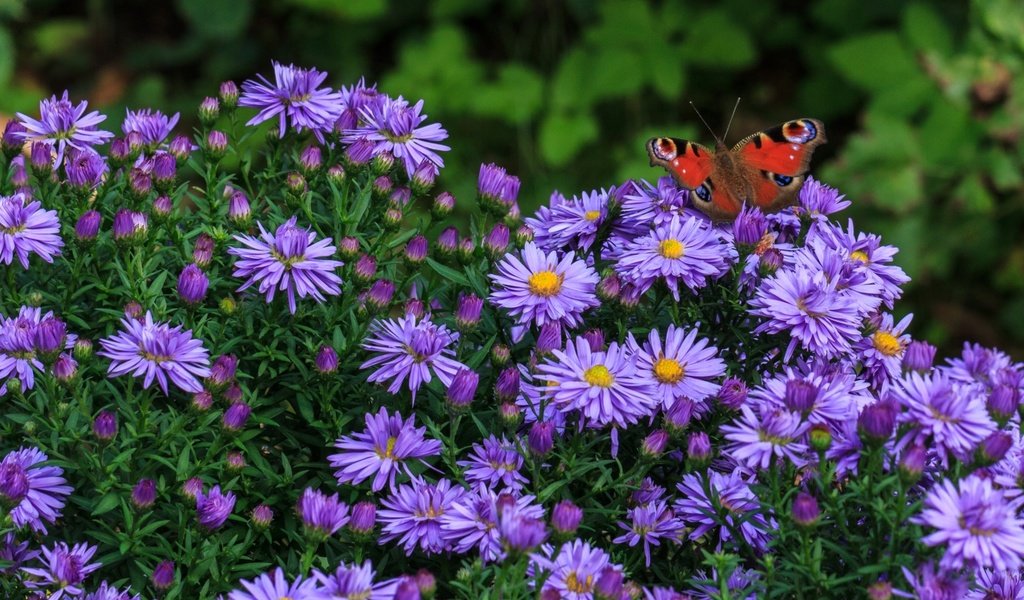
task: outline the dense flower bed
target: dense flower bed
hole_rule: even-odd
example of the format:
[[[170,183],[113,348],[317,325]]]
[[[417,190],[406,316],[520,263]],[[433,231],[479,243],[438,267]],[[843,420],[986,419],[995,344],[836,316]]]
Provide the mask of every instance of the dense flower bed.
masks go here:
[[[709,223],[671,180],[634,181],[568,198],[556,192],[534,217],[519,216],[519,180],[496,165],[481,165],[474,216],[450,227],[455,197],[435,188],[448,134],[416,104],[361,83],[334,91],[319,71],[275,64],[273,77],[225,85],[199,106],[201,126],[191,137],[173,131],[179,118],[148,109],[127,112],[119,137],[103,129],[107,118],[64,96],[42,101],[39,116],[19,115],[3,132],[0,256],[6,284],[0,292],[0,456],[0,589],[6,598],[225,598],[241,600],[472,598],[623,599],[790,597],[1024,598],[1020,418],[1024,367],[998,351],[967,345],[962,355],[935,364],[935,348],[908,335],[909,319],[892,316],[907,276],[893,262],[896,249],[831,217],[849,204],[835,189],[809,179],[795,208],[769,215],[747,209],[728,227]]]

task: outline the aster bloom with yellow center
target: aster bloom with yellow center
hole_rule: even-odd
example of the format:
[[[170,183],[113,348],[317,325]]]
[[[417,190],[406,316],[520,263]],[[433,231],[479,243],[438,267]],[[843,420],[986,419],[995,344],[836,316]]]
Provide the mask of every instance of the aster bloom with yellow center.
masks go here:
[[[334,271],[344,263],[329,258],[335,254],[336,249],[329,237],[318,241],[314,232],[297,228],[296,218],[292,217],[270,234],[261,223],[257,224],[262,235],[258,238],[242,234],[233,237],[243,246],[228,248],[228,254],[238,257],[233,273],[235,277],[248,278],[238,291],[243,291],[258,283],[258,293],[265,294],[267,303],[272,302],[277,291],[287,292],[289,310],[293,315],[296,311],[296,293],[301,299],[309,296],[322,303],[329,296],[339,295],[342,280]]]
[[[609,190],[593,190],[567,200],[560,197],[554,197],[550,207],[542,218],[526,218],[525,223],[533,229],[535,242],[544,250],[589,250],[596,240],[598,231],[608,218],[610,200],[616,192],[616,187]]]
[[[383,509],[378,512],[378,519],[382,526],[382,534],[380,540],[382,544],[397,539],[409,556],[418,548],[428,554],[439,553],[449,548],[450,544],[445,538],[442,528],[442,519],[448,512],[467,492],[461,486],[452,484],[448,479],[441,479],[434,485],[419,478],[415,478],[408,484],[400,485],[391,495],[382,501]]]
[[[875,331],[859,340],[854,346],[857,356],[864,367],[866,378],[879,390],[888,382],[900,376],[902,360],[905,349],[911,340],[910,335],[904,333],[913,318],[913,314],[908,314],[898,323],[894,324],[894,318],[890,313],[883,313],[881,317],[881,322]]]
[[[572,328],[580,323],[585,310],[600,305],[595,290],[599,278],[594,269],[582,261],[576,260],[572,252],[562,255],[554,251],[545,254],[531,241],[518,253],[508,253],[497,266],[497,273],[491,274],[492,290],[489,298],[492,303],[507,310],[522,325],[534,324],[540,327],[552,321]]]
[[[360,369],[378,368],[368,378],[369,383],[391,382],[387,390],[393,394],[398,393],[407,379],[414,404],[419,387],[430,382],[435,374],[445,387],[449,386],[457,373],[466,367],[453,358],[455,353],[452,347],[459,339],[459,333],[450,331],[446,326],[434,324],[427,316],[418,320],[416,316],[410,313],[399,319],[375,320],[370,327],[370,335],[362,346],[376,355],[360,365]]]
[[[422,113],[424,101],[420,100],[413,105],[400,96],[395,99],[384,96],[376,101],[364,105],[359,111],[359,126],[344,131],[343,143],[349,144],[364,140],[372,143],[374,156],[387,151],[403,164],[407,176],[411,178],[418,167],[428,162],[440,170],[445,164],[439,153],[450,150],[449,146],[439,143],[449,137],[447,131],[438,123],[422,124],[428,117]]]
[[[703,287],[711,280],[719,278],[728,271],[730,258],[736,253],[731,246],[723,242],[707,222],[695,216],[673,217],[671,221],[658,227],[645,236],[639,237],[625,245],[614,268],[622,278],[643,293],[660,280],[664,281],[676,301],[680,300],[680,284],[694,292]]]
[[[855,421],[861,409],[868,404],[875,402],[875,397],[870,393],[868,383],[858,376],[849,362],[833,363],[822,358],[800,363],[795,367],[787,367],[773,376],[764,380],[760,385],[750,391],[749,401],[754,404],[762,405],[779,410],[787,409],[794,410],[794,406],[802,404],[806,406],[798,408],[804,415],[804,419],[811,424],[829,424],[834,432],[845,421]],[[806,398],[794,400],[794,396],[801,391]]]
[[[137,377],[144,377],[143,387],[148,388],[155,380],[166,396],[168,392],[168,381],[186,392],[197,393],[203,390],[201,379],[210,376],[209,355],[201,340],[193,338],[191,330],[184,330],[182,325],[173,327],[168,323],[155,322],[152,315],[148,310],[143,319],[124,318],[121,322],[124,329],[113,336],[99,340],[102,350],[96,354],[111,359],[107,376],[114,377],[127,374]]]
[[[538,553],[530,556],[541,569],[550,573],[541,589],[541,595],[550,590],[558,593],[563,600],[592,600],[595,596],[595,589],[599,576],[606,567],[621,571],[621,566],[611,563],[611,558],[606,552],[583,541],[576,539],[562,545],[552,560]]]
[[[321,600],[323,595],[316,579],[312,578],[304,580],[302,576],[298,576],[294,581],[289,581],[280,567],[271,572],[262,574],[251,581],[240,581],[242,589],[232,591],[228,596],[228,600]]]
[[[643,542],[647,568],[651,566],[651,546],[659,546],[662,540],[678,543],[685,529],[684,523],[674,515],[673,511],[664,500],[658,500],[649,504],[637,506],[627,511],[627,516],[631,522],[618,521],[618,525],[627,532],[612,541],[618,544],[627,544],[631,547]]]
[[[710,346],[707,339],[697,337],[698,329],[687,330],[670,325],[665,333],[664,344],[659,332],[653,329],[641,347],[630,333],[629,344],[636,356],[638,373],[646,377],[655,385],[663,410],[668,410],[676,398],[686,398],[699,403],[718,392],[720,385],[713,381],[725,373],[726,366],[724,361],[717,357],[717,348]]]
[[[947,479],[933,487],[924,498],[924,510],[912,521],[936,530],[921,540],[928,546],[943,546],[944,551],[940,566],[946,569],[983,568],[1001,571],[1017,571],[1024,560],[1024,523],[1018,513],[1018,505],[1010,502],[1003,491],[993,486],[992,480],[972,474],[956,483]]]
[[[892,263],[898,250],[895,246],[883,245],[879,236],[855,231],[852,219],[844,230],[837,225],[820,223],[812,229],[815,236],[826,241],[828,245],[847,256],[854,272],[863,274],[880,288],[878,294],[885,306],[892,309],[896,300],[902,296],[902,286],[911,280],[900,267]]]
[[[60,236],[60,224],[56,211],[43,209],[40,202],[32,200],[23,194],[19,193],[12,196],[0,196],[0,263],[10,265],[16,257],[24,269],[29,269],[29,254],[35,254],[48,263],[52,263],[55,256],[59,255],[64,244]]]
[[[56,148],[56,155],[53,166],[57,168],[62,164],[64,155],[68,149],[83,150],[104,143],[114,136],[111,132],[100,130],[96,127],[108,117],[97,111],[86,113],[89,104],[84,100],[76,105],[69,100],[69,93],[65,90],[60,98],[55,95],[40,102],[40,119],[37,120],[21,113],[16,113],[25,130],[19,135],[23,140],[29,142],[42,142]]]
[[[416,428],[414,416],[405,419],[397,412],[390,416],[384,406],[375,414],[369,413],[365,415],[366,430],[338,439],[334,446],[341,452],[327,456],[330,466],[337,469],[334,474],[339,484],[358,485],[373,476],[372,491],[377,492],[384,488],[386,482],[393,489],[397,473],[403,470],[410,475],[408,461],[419,460],[440,454],[442,446],[440,441],[425,439],[425,427]]]
[[[642,374],[637,366],[637,360],[628,347],[612,342],[605,351],[594,351],[585,337],[580,336],[568,344],[564,350],[555,350],[552,357],[537,367],[539,378],[554,384],[544,388],[543,392],[555,408],[564,413],[578,411],[590,427],[612,426],[623,428],[635,423],[643,417],[653,414],[658,404],[657,388],[652,380]]]
[[[688,190],[679,186],[669,175],[659,179],[656,186],[644,180],[637,181],[628,187],[624,192],[622,206],[622,220],[627,227],[637,235],[647,232],[652,226],[659,227],[669,224],[674,217],[684,218],[687,206]]]
[[[543,520],[545,515],[544,507],[535,503],[536,499],[533,495],[518,496],[506,491],[497,494],[490,486],[479,485],[474,487],[460,499],[452,504],[451,508],[441,517],[442,532],[454,553],[466,553],[475,549],[479,552],[481,559],[486,562],[501,561],[505,556],[499,525],[503,518],[514,517]]]
[[[525,460],[516,447],[503,436],[500,440],[492,434],[480,443],[473,445],[468,460],[458,461],[458,465],[464,467],[466,481],[471,484],[481,483],[492,489],[497,489],[499,483],[504,485],[507,489],[515,491],[521,490],[528,479],[520,473]]]

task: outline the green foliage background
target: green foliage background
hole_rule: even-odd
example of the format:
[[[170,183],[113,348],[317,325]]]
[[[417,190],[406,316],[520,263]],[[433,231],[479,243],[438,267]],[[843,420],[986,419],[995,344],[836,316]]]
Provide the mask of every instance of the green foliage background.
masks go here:
[[[182,111],[185,120],[194,119],[195,105],[224,79],[269,72],[270,58],[326,68],[337,86],[365,76],[391,94],[426,99],[426,112],[449,129],[453,148],[441,183],[469,201],[479,162],[497,161],[524,178],[523,212],[545,201],[552,188],[571,194],[638,176],[654,180],[661,174],[648,166],[642,143],[648,136],[668,134],[711,141],[687,103],[692,100],[718,129],[738,96],[743,97],[729,141],[789,118],[809,115],[826,121],[830,144],[818,151],[813,171],[855,200],[849,212],[860,230],[876,232],[901,249],[898,261],[914,279],[902,308],[916,313],[913,333],[955,351],[964,338],[1002,347],[1024,359],[1024,4],[1018,0],[887,2],[828,0],[806,3],[777,0],[674,1],[436,0],[169,0],[161,3],[124,0],[0,0],[0,113],[35,112],[39,97],[66,88],[113,114],[111,128],[124,108],[146,106]]]

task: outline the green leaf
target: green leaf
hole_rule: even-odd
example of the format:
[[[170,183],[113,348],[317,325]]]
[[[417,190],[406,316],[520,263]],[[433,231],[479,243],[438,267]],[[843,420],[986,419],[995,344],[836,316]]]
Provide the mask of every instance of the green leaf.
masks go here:
[[[237,38],[248,24],[252,10],[252,0],[177,0],[178,8],[182,15],[199,35],[203,37],[218,39],[230,39]]]
[[[468,287],[470,285],[469,281],[464,274],[440,263],[429,257],[425,260],[429,266],[440,275],[446,279],[460,285]]]
[[[683,55],[686,62],[700,65],[735,68],[740,68],[750,65],[757,56],[754,42],[749,33],[738,25],[735,19],[724,10],[714,9],[700,14],[687,25],[686,29],[689,33],[683,47]]]
[[[920,51],[932,51],[947,55],[953,52],[953,40],[951,32],[948,26],[930,5],[923,3],[914,3],[907,7],[903,15],[903,29],[910,44]]]
[[[92,512],[92,516],[98,516],[106,513],[112,510],[118,506],[120,501],[120,495],[114,492],[110,492],[103,496],[97,503]]]
[[[832,46],[827,52],[828,58],[840,73],[851,82],[865,90],[881,92],[893,86],[904,85],[907,81],[919,75],[918,67],[910,53],[896,33],[887,31],[864,34],[848,38]]]
[[[539,143],[542,156],[548,163],[554,166],[562,166],[566,164],[587,144],[597,138],[599,131],[597,121],[589,114],[572,114],[552,113],[545,118],[541,125],[539,136]]]
[[[0,86],[6,86],[10,79],[13,70],[15,58],[15,49],[10,35],[6,28],[0,26]]]
[[[528,122],[541,108],[543,101],[544,82],[540,74],[526,65],[511,63],[503,66],[499,71],[495,82],[482,86],[474,98],[474,111],[480,114],[501,119],[514,124],[522,124]]]

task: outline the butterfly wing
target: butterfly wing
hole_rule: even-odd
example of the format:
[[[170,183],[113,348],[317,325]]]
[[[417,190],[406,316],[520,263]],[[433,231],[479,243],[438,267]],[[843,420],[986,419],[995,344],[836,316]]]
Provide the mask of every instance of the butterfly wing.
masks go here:
[[[798,193],[806,177],[811,157],[815,148],[827,141],[823,123],[815,119],[802,118],[790,121],[747,137],[734,146],[732,151],[752,172],[750,179],[754,204],[768,212],[780,209],[795,202]]]
[[[651,166],[663,166],[682,187],[693,190],[702,184],[709,176],[713,170],[712,151],[702,145],[676,138],[659,137],[649,139],[647,146]]]

